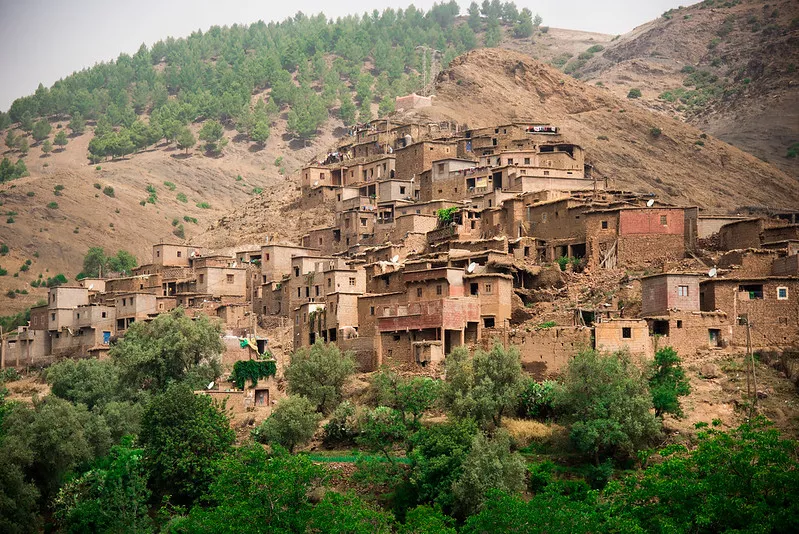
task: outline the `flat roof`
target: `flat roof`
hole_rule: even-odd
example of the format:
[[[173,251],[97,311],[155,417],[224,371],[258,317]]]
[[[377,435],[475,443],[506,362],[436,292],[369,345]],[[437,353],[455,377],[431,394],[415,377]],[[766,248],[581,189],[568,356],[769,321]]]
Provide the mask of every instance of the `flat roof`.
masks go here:
[[[799,282],[799,275],[786,275],[782,276],[770,275],[771,276],[755,277],[734,277],[710,278],[700,281],[700,284],[731,282],[752,282],[776,280],[779,281],[792,281]]]
[[[663,273],[658,273],[642,276],[641,275],[640,279],[647,279],[666,276],[683,276],[700,277],[705,273],[685,272],[665,272]]]

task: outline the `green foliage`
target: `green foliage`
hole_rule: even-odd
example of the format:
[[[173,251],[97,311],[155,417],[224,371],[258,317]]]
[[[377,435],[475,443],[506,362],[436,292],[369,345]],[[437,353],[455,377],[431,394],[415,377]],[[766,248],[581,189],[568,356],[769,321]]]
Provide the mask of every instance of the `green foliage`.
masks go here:
[[[169,495],[175,504],[189,504],[205,493],[218,472],[214,464],[228,453],[235,439],[235,435],[225,415],[215,407],[211,398],[204,395],[195,395],[186,384],[173,384],[152,399],[143,417],[141,436],[141,442],[145,451],[144,462],[148,472],[153,490],[159,495]]]
[[[58,209],[58,203],[54,201],[52,201],[47,204],[47,208],[52,209]]]
[[[463,463],[471,449],[474,438],[478,431],[477,426],[472,420],[462,419],[441,424],[424,427],[410,438],[411,451],[408,455],[412,462],[404,493],[411,496],[410,504],[432,504],[448,512],[452,510],[454,503],[452,485],[460,476]]]
[[[188,153],[188,150],[192,148],[196,145],[196,139],[191,131],[186,127],[182,127],[176,137],[176,143],[178,148],[185,151],[185,153]]]
[[[174,191],[176,190],[176,186],[173,182],[169,181],[164,181],[163,185],[169,189],[170,191]]]
[[[111,186],[106,186],[103,190],[103,194],[104,194],[109,197],[114,198],[115,196],[115,192],[113,187]]]
[[[326,493],[324,498],[312,509],[306,528],[306,532],[350,533],[389,534],[393,533],[393,516],[389,513],[375,508],[352,493],[341,494],[333,491]]]
[[[656,127],[652,127],[650,130],[650,135],[655,138],[659,138],[662,134],[662,130],[660,128]]]
[[[446,225],[450,224],[453,220],[454,214],[461,208],[455,206],[448,208],[442,208],[436,211],[436,215],[438,218],[440,225]]]
[[[639,369],[630,360],[629,356],[623,353],[603,355],[591,350],[578,353],[569,363],[563,377],[563,387],[556,390],[554,402],[555,410],[572,422],[570,436],[572,441],[578,450],[593,457],[597,465],[600,458],[615,454],[629,457],[659,434],[659,423],[650,411],[653,407],[646,380]]]
[[[124,250],[119,250],[116,255],[106,256],[104,249],[101,247],[91,247],[84,257],[82,272],[78,275],[78,279],[99,277],[101,272],[106,274],[110,272],[114,272],[119,273],[124,276],[129,275],[133,269],[137,266],[137,259],[131,254]],[[113,189],[109,186],[111,194],[107,196],[113,196]]]
[[[540,419],[548,419],[554,415],[554,406],[553,406],[557,384],[556,382],[547,380],[540,382],[530,379],[526,383],[526,384],[520,395],[519,406],[519,414],[524,417]]]
[[[85,130],[85,121],[79,112],[72,115],[72,116],[70,121],[67,126],[71,131],[73,135],[82,135]]]
[[[4,158],[0,163],[0,183],[2,183],[15,179],[26,176],[29,174],[26,166],[23,160],[19,159],[15,165],[8,158]]]
[[[679,416],[683,415],[678,397],[690,394],[690,386],[676,351],[670,347],[665,347],[658,350],[655,354],[655,358],[652,364],[651,375],[649,379],[649,385],[656,416],[660,416],[664,413],[669,413]]]
[[[480,432],[475,436],[471,449],[463,462],[461,475],[453,484],[452,488],[456,511],[464,518],[478,511],[492,489],[502,491],[512,494],[521,492],[525,485],[525,465],[520,455],[510,451],[511,439],[505,431],[498,431],[491,440]]]
[[[188,200],[186,195],[184,194],[186,193],[179,193],[176,195],[176,199],[181,202],[186,203],[187,203]]]
[[[201,209],[210,209],[211,207],[209,203],[207,202],[199,202],[201,203],[197,203],[196,206],[197,207]]]
[[[124,392],[120,391],[119,368],[112,362],[107,360],[103,361],[93,359],[79,360],[69,359],[55,363],[46,370],[46,379],[51,388],[51,394],[75,404],[83,404],[91,410],[96,406],[103,408],[108,402],[121,399]]]
[[[181,307],[166,314],[160,315],[150,322],[134,322],[121,340],[111,347],[110,356],[121,367],[121,383],[134,389],[161,391],[172,382],[185,382],[194,387],[202,387],[219,377],[221,371],[219,357],[224,349],[220,336],[221,332],[219,325],[203,314],[195,319],[187,317]]]
[[[425,377],[402,377],[389,369],[384,369],[373,378],[373,383],[377,391],[378,405],[389,407],[399,412],[403,421],[407,426],[417,429],[419,425],[419,419],[423,413],[431,408],[439,396],[441,382]]]
[[[787,150],[786,157],[786,158],[791,159],[797,158],[798,155],[799,157],[799,142],[790,145]]]
[[[408,436],[408,430],[400,412],[385,406],[381,406],[365,413],[360,423],[360,435],[356,438],[357,443],[368,450],[383,453],[392,464],[394,460],[391,452],[395,443],[406,440]]]
[[[608,514],[618,514],[634,520],[646,531],[701,532],[787,532],[796,530],[799,507],[799,486],[797,474],[799,443],[792,439],[784,439],[761,418],[729,432],[710,429],[699,432],[697,449],[690,451],[677,444],[662,451],[663,461],[648,468],[639,476],[633,474],[620,483],[611,483],[605,491],[612,504]]]
[[[215,120],[209,120],[204,123],[199,132],[199,139],[206,142],[205,148],[208,152],[213,153],[221,152],[226,143],[223,140],[224,129],[221,123]]]
[[[61,273],[60,273],[53,277],[49,277],[46,279],[45,286],[48,288],[54,287],[68,283],[68,279]]]
[[[68,143],[68,139],[65,131],[60,129],[56,135],[55,134],[54,140],[54,144],[60,147],[65,147]]]
[[[639,98],[643,95],[642,94],[641,90],[637,88],[633,88],[632,90],[631,88],[627,95],[627,98],[631,99],[635,99]]]
[[[304,532],[312,506],[308,498],[323,474],[321,468],[314,465],[305,455],[291,456],[280,450],[270,455],[259,445],[249,445],[235,450],[219,462],[217,475],[210,486],[208,493],[210,506],[193,508],[188,516],[174,521],[163,531],[175,534],[241,534],[264,532]]]
[[[483,427],[499,427],[503,416],[515,408],[520,393],[524,387],[523,377],[518,350],[513,347],[506,349],[496,342],[491,351],[476,350],[471,358],[466,348],[458,347],[446,358],[446,380],[442,393],[442,400],[451,413],[458,417],[472,417]]]
[[[233,371],[231,374],[231,381],[240,389],[245,389],[248,380],[252,382],[253,387],[257,386],[258,380],[264,378],[276,375],[276,362],[272,359],[266,360],[245,360],[237,361],[234,365]]]
[[[302,348],[292,355],[290,364],[285,370],[285,376],[288,381],[288,390],[293,395],[300,395],[309,399],[315,405],[317,410],[328,413],[339,403],[343,386],[348,377],[355,371],[355,363],[352,353],[348,352],[342,353],[334,343],[326,344],[318,340],[311,348]]]
[[[147,476],[144,466],[142,449],[132,448],[132,440],[123,440],[123,445],[113,447],[109,456],[98,460],[94,468],[64,485],[61,489],[54,503],[55,517],[61,532],[79,533],[92,532],[124,532],[134,534],[143,534],[152,532],[151,520],[148,514],[147,501],[150,495],[147,485]]]
[[[340,444],[352,444],[359,433],[358,413],[355,406],[352,402],[345,400],[338,405],[329,417],[329,421],[324,426],[324,440],[327,445]]]
[[[426,505],[421,505],[408,511],[406,515],[405,523],[397,529],[398,534],[425,534],[429,533],[446,534],[456,534],[456,530],[453,525],[454,521],[439,510]]]
[[[186,222],[190,222],[194,224],[198,224],[198,219],[193,217],[188,216],[184,216],[183,219]]]
[[[32,130],[32,135],[34,139],[38,142],[45,140],[51,134],[52,128],[48,121],[43,119],[34,124]]]
[[[45,140],[42,144],[42,151],[44,155],[48,155],[53,149],[52,143],[48,140]]]
[[[291,395],[279,401],[271,415],[253,433],[256,440],[262,443],[277,444],[287,448],[292,454],[297,446],[308,442],[317,430],[321,415],[317,413],[314,404],[305,397],[297,395]]]

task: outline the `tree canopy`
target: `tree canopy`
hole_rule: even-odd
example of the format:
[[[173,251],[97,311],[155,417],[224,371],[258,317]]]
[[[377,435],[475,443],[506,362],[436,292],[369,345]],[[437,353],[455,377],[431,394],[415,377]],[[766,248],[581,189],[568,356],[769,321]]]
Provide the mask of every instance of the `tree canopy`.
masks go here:
[[[311,401],[317,410],[329,413],[340,401],[342,388],[346,380],[355,370],[355,363],[353,355],[348,352],[342,353],[334,343],[326,344],[318,340],[311,348],[302,348],[292,355],[290,364],[285,370],[289,391],[292,394],[304,396]]]

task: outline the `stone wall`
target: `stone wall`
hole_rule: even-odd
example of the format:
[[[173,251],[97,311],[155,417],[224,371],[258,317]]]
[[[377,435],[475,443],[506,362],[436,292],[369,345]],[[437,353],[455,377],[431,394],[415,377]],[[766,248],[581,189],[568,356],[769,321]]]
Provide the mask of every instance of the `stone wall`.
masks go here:
[[[522,366],[525,371],[538,379],[553,377],[561,372],[571,357],[581,350],[591,348],[591,329],[582,327],[555,327],[547,329],[533,331],[515,330],[511,331],[508,337],[509,344],[517,347],[520,352]]]

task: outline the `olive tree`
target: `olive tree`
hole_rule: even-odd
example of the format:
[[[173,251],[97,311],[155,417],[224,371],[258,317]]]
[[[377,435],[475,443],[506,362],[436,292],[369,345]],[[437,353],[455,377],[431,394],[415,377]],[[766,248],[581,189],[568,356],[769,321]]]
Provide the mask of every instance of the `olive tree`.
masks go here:
[[[285,376],[288,381],[289,394],[303,396],[312,402],[317,410],[328,413],[339,403],[343,386],[348,377],[355,372],[355,362],[351,352],[342,353],[336,345],[332,343],[326,345],[321,341],[317,341],[313,346],[299,350],[292,355],[290,364],[285,370]]]

